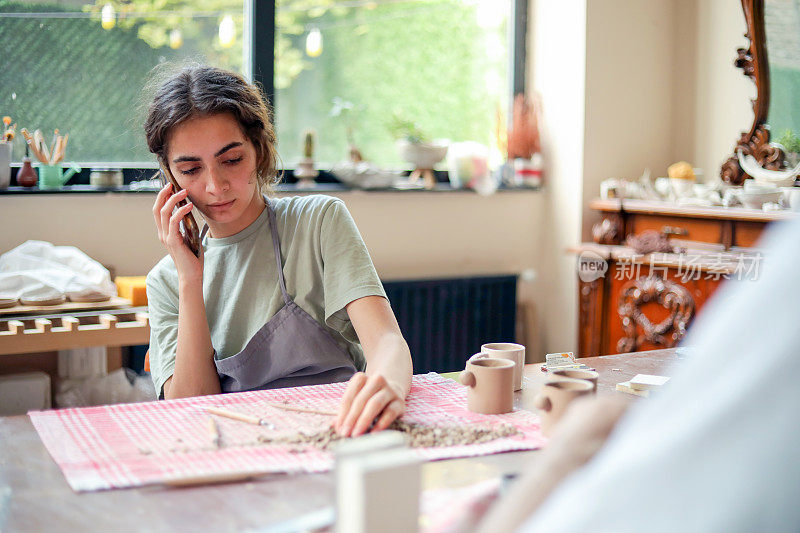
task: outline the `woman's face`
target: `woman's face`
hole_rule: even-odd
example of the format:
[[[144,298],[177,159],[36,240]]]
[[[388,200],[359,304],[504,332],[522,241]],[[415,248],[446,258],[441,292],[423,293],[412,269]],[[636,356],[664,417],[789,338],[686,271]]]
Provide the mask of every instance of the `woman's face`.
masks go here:
[[[169,134],[167,159],[171,172],[180,186],[188,191],[189,198],[201,212],[209,225],[213,236],[222,237],[234,234],[243,229],[258,217],[264,205],[256,176],[256,154],[254,146],[241,130],[237,121],[232,114],[225,113],[188,119],[177,126]]]

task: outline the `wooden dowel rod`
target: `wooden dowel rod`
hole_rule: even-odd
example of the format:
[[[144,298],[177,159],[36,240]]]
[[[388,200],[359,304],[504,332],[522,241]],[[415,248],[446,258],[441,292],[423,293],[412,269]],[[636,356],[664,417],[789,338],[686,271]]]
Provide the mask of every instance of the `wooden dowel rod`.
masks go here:
[[[315,414],[327,416],[335,416],[339,413],[314,409],[283,404],[273,403],[268,403],[269,406],[280,409],[311,414]]]
[[[262,425],[262,420],[258,417],[215,407],[206,407],[205,410],[209,413],[228,418],[256,425]]]
[[[172,487],[184,487],[213,484],[228,483],[243,481],[270,474],[272,472],[226,472],[228,473],[208,474],[164,479],[160,484],[166,485]]]

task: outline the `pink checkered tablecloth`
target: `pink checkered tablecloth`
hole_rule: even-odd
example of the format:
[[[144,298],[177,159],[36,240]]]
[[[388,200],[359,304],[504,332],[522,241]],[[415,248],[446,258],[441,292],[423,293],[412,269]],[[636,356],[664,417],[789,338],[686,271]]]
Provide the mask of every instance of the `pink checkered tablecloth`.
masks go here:
[[[45,446],[75,492],[142,486],[187,477],[235,472],[251,473],[324,472],[333,466],[333,453],[312,447],[263,442],[263,436],[295,435],[299,432],[315,432],[329,427],[331,417],[277,409],[269,404],[286,403],[326,411],[336,411],[347,383],[330,384],[189,398],[165,401],[29,412],[29,416]],[[545,441],[540,432],[538,415],[523,410],[501,415],[479,415],[466,410],[466,388],[447,378],[433,373],[414,376],[403,420],[430,425],[481,425],[512,424],[521,434],[484,443],[445,447],[417,448],[417,452],[426,460],[476,456],[516,450],[529,450],[541,447]],[[215,416],[223,445],[219,448],[213,446],[209,433],[209,416],[204,408],[213,406],[265,418],[275,425],[275,430]]]

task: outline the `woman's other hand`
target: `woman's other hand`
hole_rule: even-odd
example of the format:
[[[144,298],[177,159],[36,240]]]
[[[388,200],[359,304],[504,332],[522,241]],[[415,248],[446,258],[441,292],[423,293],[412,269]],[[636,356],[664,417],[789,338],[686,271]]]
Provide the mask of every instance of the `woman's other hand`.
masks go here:
[[[341,436],[354,437],[361,435],[368,431],[380,431],[386,428],[405,411],[405,400],[402,386],[390,383],[382,374],[369,375],[358,371],[349,381],[342,400],[338,414],[334,423],[334,428]]]
[[[174,194],[172,184],[167,184],[157,195],[153,208],[153,213],[160,241],[164,245],[174,262],[181,282],[201,281],[203,268],[202,249],[199,257],[195,256],[185,241],[180,228],[180,223],[184,216],[191,212],[193,205],[190,200],[186,205],[176,208],[177,203],[187,198],[187,190],[182,190]]]

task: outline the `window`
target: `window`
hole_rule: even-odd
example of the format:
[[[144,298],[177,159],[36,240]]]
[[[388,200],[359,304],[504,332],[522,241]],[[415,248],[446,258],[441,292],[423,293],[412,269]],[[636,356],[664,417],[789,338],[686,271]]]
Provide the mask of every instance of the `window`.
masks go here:
[[[399,121],[411,122],[430,139],[476,140],[492,146],[499,113],[507,113],[514,56],[518,64],[524,48],[508,37],[515,25],[524,29],[525,0],[249,0],[210,0],[200,3],[172,0],[81,1],[39,0],[0,3],[0,42],[6,55],[0,85],[0,112],[30,130],[40,128],[48,139],[55,127],[70,133],[66,161],[142,166],[142,162],[153,162],[142,137],[142,88],[150,69],[159,63],[191,59],[238,70],[261,82],[274,101],[280,152],[285,166],[293,167],[302,154],[304,132],[312,128],[316,134],[315,160],[323,166],[346,158],[350,141],[369,159],[383,165],[403,165],[396,152],[392,127]],[[19,136],[15,141],[14,158],[18,160],[25,144]]]
[[[400,122],[411,125],[426,138],[447,138],[454,141],[475,140],[491,146],[497,111],[504,112],[508,104],[508,24],[510,9],[508,0],[401,0],[378,2],[340,1],[320,2],[318,9],[301,9],[310,2],[281,0],[276,15],[275,108],[280,151],[286,163],[292,165],[301,157],[303,132],[309,128],[316,131],[318,148],[314,157],[320,162],[331,163],[347,158],[349,143],[354,143],[367,159],[386,165],[401,165],[394,143]]]
[[[99,0],[95,3],[38,0],[34,2],[5,2],[0,5],[0,45],[3,51],[3,74],[0,78],[0,114],[11,116],[20,128],[41,129],[48,144],[55,128],[70,134],[65,161],[141,164],[154,161],[145,144],[142,127],[142,89],[148,74],[155,65],[167,61],[193,59],[241,71],[246,60],[243,32],[245,25],[243,0],[216,0],[203,5],[206,11],[197,11],[195,4],[175,1],[137,0],[115,3]],[[24,140],[18,135],[13,150],[16,161],[24,152]]]

